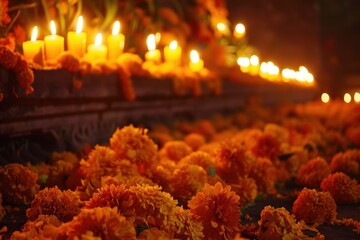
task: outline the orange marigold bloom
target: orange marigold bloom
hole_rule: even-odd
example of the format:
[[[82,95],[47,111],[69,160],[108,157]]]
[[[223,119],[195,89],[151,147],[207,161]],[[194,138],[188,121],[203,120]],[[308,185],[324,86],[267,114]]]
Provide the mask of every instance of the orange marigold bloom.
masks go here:
[[[3,46],[0,45],[0,66],[1,66],[6,69],[10,69],[14,68],[16,64],[18,59],[16,54],[7,47]]]
[[[196,123],[194,131],[192,132],[198,133],[204,136],[205,136],[206,139],[211,139],[212,137],[216,132],[216,130],[212,123],[208,120],[200,120]]]
[[[176,240],[172,238],[171,238],[168,233],[164,231],[154,227],[147,229],[141,232],[137,238],[139,240]]]
[[[275,208],[271,206],[266,206],[261,213],[261,218],[258,223],[260,228],[259,229],[259,240],[280,239],[307,239],[305,235],[303,234],[302,229],[302,225],[296,222],[295,216],[291,214],[284,208]]]
[[[203,223],[205,239],[232,239],[239,231],[240,214],[239,201],[240,197],[236,195],[236,193],[232,191],[230,186],[225,187],[225,189],[221,183],[216,183],[215,186],[205,185],[202,191],[195,196],[187,203],[190,210],[194,215],[196,219]]]
[[[205,152],[199,151],[195,151],[197,152],[193,152],[187,156],[181,159],[179,163],[177,164],[180,166],[184,165],[188,165],[192,164],[200,166],[210,175],[214,175],[215,173],[215,159],[209,154]]]
[[[330,174],[330,168],[326,160],[320,157],[317,157],[312,159],[308,162],[306,164],[302,165],[296,175],[296,183],[301,186],[312,188],[319,188],[321,182],[324,178]]]
[[[98,239],[127,240],[136,240],[136,232],[134,227],[131,222],[127,221],[125,217],[119,214],[117,208],[102,207],[104,208],[100,208],[86,209],[82,209],[78,215],[74,217],[72,221],[64,224],[60,227],[60,237],[57,239]]]
[[[251,152],[256,156],[259,157],[263,157],[268,158],[273,161],[276,160],[281,153],[280,148],[280,142],[273,136],[267,133],[259,135],[255,138],[255,142],[250,147]]]
[[[202,224],[201,222],[196,220],[194,216],[190,211],[191,210],[184,210],[183,207],[176,207],[172,213],[173,217],[173,221],[169,226],[170,229],[166,230],[171,233],[171,236],[173,236],[177,239],[186,239],[199,240],[204,239],[203,228]]]
[[[338,173],[331,174],[327,177],[322,180],[321,185],[321,190],[325,192],[326,191],[330,192],[330,193],[333,197],[336,203],[342,203],[346,204],[357,203],[360,201],[360,185],[356,180],[352,180],[349,176],[341,172],[336,172]]]
[[[11,21],[11,19],[8,14],[8,2],[9,4],[8,0],[1,0],[0,9],[0,19],[1,23],[0,25],[7,24],[9,24]]]
[[[337,213],[336,210],[336,204],[333,198],[329,192],[319,192],[314,189],[310,189],[304,188],[300,193],[294,203],[292,209],[293,214],[295,215],[298,220],[304,220],[308,224],[316,224],[320,225],[324,223],[332,223],[336,218]]]
[[[256,183],[254,179],[247,177],[239,177],[238,181],[236,183],[232,183],[231,186],[232,190],[236,192],[236,194],[240,197],[239,204],[241,207],[246,205],[244,204],[249,203],[255,202],[254,201],[257,196],[258,192]]]
[[[199,148],[200,147],[206,143],[206,140],[204,136],[200,134],[196,133],[190,133],[184,137],[184,142],[188,144],[192,149],[194,151],[198,150]]]
[[[38,192],[35,197],[31,204],[31,207],[26,210],[26,214],[28,218],[28,220],[33,221],[37,219],[41,214],[46,215],[55,215],[60,221],[65,222],[70,221],[73,217],[79,213],[81,208],[83,204],[78,195],[74,192],[70,190],[62,191],[59,188],[55,187],[53,188],[46,188]]]
[[[274,187],[277,177],[276,169],[273,164],[269,159],[265,158],[257,158],[252,166],[250,171],[249,176],[250,177],[255,180],[257,187],[258,191],[261,192],[274,193],[275,191]]]
[[[71,53],[67,51],[66,51],[62,53],[57,57],[57,61],[61,66],[62,68],[72,73],[75,73],[79,71],[80,67],[80,62],[78,58]]]
[[[30,68],[26,59],[21,55],[17,53],[17,61],[15,67],[14,65],[14,70],[16,74],[16,78],[18,82],[21,87],[27,87],[31,85],[34,81],[34,76],[33,72]]]
[[[0,187],[3,199],[7,204],[14,205],[24,205],[30,204],[35,195],[39,190],[39,185],[37,184],[38,176],[34,173],[27,167],[15,163],[13,164],[8,164],[0,167]]]
[[[344,153],[341,153],[343,152],[337,154],[333,157],[331,162],[330,167],[332,173],[338,172],[342,172],[350,176],[356,177],[356,176],[360,174],[360,151],[356,150],[349,150]]]
[[[162,157],[167,158],[174,161],[178,162],[179,161],[184,157],[190,154],[192,151],[191,147],[186,144],[185,142],[181,141],[170,141],[166,143],[165,144],[161,150],[159,151],[159,155]]]
[[[148,130],[144,128],[136,128],[132,126],[134,125],[129,125],[115,131],[110,140],[110,146],[116,153],[119,158],[127,159],[134,163],[147,167],[151,165],[156,157],[157,153],[157,146],[147,135]]]
[[[250,171],[250,168],[252,160],[246,153],[245,147],[238,141],[234,139],[230,139],[230,140],[222,142],[222,143],[217,150],[215,157],[216,169],[217,173],[226,181],[230,182],[236,182],[238,179],[238,177],[243,177],[248,175]]]
[[[176,199],[187,200],[193,196],[203,188],[207,180],[207,174],[205,170],[201,167],[197,165],[194,165],[183,165],[175,170],[170,184],[171,192]]]

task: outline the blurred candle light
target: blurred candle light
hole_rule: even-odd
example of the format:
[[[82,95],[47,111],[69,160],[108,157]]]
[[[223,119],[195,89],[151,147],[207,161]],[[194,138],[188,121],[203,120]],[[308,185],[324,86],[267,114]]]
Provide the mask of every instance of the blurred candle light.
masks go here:
[[[115,59],[119,57],[123,52],[125,43],[125,37],[124,35],[120,33],[120,23],[119,21],[115,21],[114,26],[113,24],[112,34],[108,36],[107,40],[108,50],[108,58],[111,59]]]
[[[23,50],[24,56],[27,60],[38,64],[42,66],[44,65],[44,42],[37,39],[38,32],[38,28],[39,27],[35,26],[32,32],[31,39],[32,40],[23,42]]]
[[[253,54],[250,58],[250,74],[255,75],[257,75],[259,71],[259,60],[258,56],[254,55]]]
[[[45,36],[44,40],[45,46],[45,52],[46,60],[55,60],[64,50],[64,38],[58,35],[56,35],[56,26],[54,21],[52,20],[51,19],[50,25],[51,35]]]
[[[263,79],[267,79],[268,77],[268,68],[269,70],[268,63],[266,62],[262,62],[260,65],[260,77],[265,78]]]
[[[250,59],[246,57],[239,57],[237,61],[238,65],[240,66],[240,70],[245,73],[248,73],[250,70]]]
[[[156,48],[156,38],[154,34],[150,34],[147,38],[147,43],[148,51],[145,55],[146,62],[147,61],[151,61],[155,63],[160,63],[161,61],[161,54],[159,50],[157,49]]]
[[[349,93],[345,93],[344,96],[344,102],[346,103],[350,103],[352,99],[351,95]]]
[[[321,101],[324,103],[328,103],[330,101],[330,97],[329,94],[324,92],[325,93],[322,93],[321,97]]]
[[[241,39],[245,36],[246,30],[245,26],[243,25],[245,24],[239,23],[235,26],[234,32],[233,34],[236,39]]]
[[[80,58],[85,54],[86,50],[86,41],[87,35],[83,30],[84,23],[83,22],[83,17],[79,15],[77,22],[76,32],[72,31],[68,32],[67,37],[67,47],[69,52]]]
[[[164,56],[165,62],[168,62],[173,63],[176,65],[180,65],[181,63],[181,54],[182,50],[180,46],[179,47],[177,41],[173,40],[169,45],[164,48]]]
[[[219,33],[220,36],[228,36],[230,33],[229,28],[227,24],[223,22],[220,22],[216,24],[216,28],[218,33]]]
[[[358,103],[360,102],[360,93],[359,92],[355,92],[354,96],[354,100],[357,104]]]
[[[289,82],[291,80],[295,79],[295,75],[296,75],[294,70],[287,68],[286,68],[282,70],[282,80],[285,82]]]
[[[88,55],[89,59],[94,60],[105,60],[107,57],[107,48],[102,42],[102,34],[100,33],[99,32],[96,36],[94,43],[95,44],[90,44],[88,47]]]
[[[195,50],[191,50],[190,55],[190,57],[189,68],[193,71],[197,72],[202,70],[204,66],[204,63],[202,59],[200,59],[200,57],[197,51]]]

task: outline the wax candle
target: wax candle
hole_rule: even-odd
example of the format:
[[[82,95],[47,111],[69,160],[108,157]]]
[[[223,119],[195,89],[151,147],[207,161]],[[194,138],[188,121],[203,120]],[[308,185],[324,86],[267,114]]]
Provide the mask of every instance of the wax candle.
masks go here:
[[[344,102],[346,103],[350,103],[352,99],[351,95],[349,93],[345,93],[344,96]]]
[[[148,51],[145,55],[146,62],[147,61],[151,61],[155,63],[160,63],[161,61],[161,54],[159,50],[157,49],[156,48],[156,39],[154,34],[150,34],[147,38],[147,43]]]
[[[44,65],[44,42],[37,39],[38,32],[38,28],[35,26],[32,32],[31,39],[32,40],[23,42],[23,49],[24,57],[29,61],[36,63],[40,65]]]
[[[52,20],[50,23],[50,27],[52,35],[45,36],[44,40],[45,46],[45,52],[46,60],[53,60],[57,58],[64,50],[64,38],[58,35],[56,35],[56,26],[54,21]]]
[[[118,21],[116,21],[113,26],[112,33],[112,34],[108,36],[107,40],[108,52],[108,58],[110,59],[114,59],[118,58],[123,51],[125,43],[125,37],[124,35],[120,33],[120,22]]]
[[[200,59],[200,57],[197,51],[195,50],[191,50],[190,55],[190,60],[189,65],[190,69],[197,72],[202,70],[204,66],[204,63],[202,59]]]
[[[250,61],[248,57],[239,57],[237,61],[238,65],[240,66],[240,70],[245,73],[248,73],[250,70]]]
[[[176,65],[181,65],[181,56],[182,50],[180,46],[179,47],[177,41],[173,40],[169,45],[164,48],[164,57],[166,62],[173,63]]]
[[[257,75],[259,71],[259,60],[258,56],[254,55],[252,55],[249,60],[250,64],[250,69],[249,73],[252,75]]]
[[[240,40],[241,39],[245,36],[246,29],[244,25],[245,24],[239,23],[238,23],[235,28],[234,31],[234,33],[233,34],[235,38]]]
[[[330,97],[329,94],[324,92],[325,93],[322,93],[321,97],[321,101],[324,103],[328,103],[330,101]]]
[[[358,103],[360,102],[360,93],[359,92],[355,92],[354,95],[354,100],[357,104]]]
[[[88,55],[91,60],[105,60],[107,57],[107,47],[103,44],[102,43],[102,34],[98,33],[96,36],[94,44],[89,45],[88,48]]]
[[[227,24],[223,22],[220,22],[216,24],[217,34],[220,36],[228,36],[230,33],[229,28]]]
[[[86,42],[87,34],[84,32],[82,32],[83,28],[83,17],[79,16],[77,23],[76,32],[70,31],[67,35],[67,45],[68,51],[69,51],[76,56],[80,58],[85,54],[86,50]]]

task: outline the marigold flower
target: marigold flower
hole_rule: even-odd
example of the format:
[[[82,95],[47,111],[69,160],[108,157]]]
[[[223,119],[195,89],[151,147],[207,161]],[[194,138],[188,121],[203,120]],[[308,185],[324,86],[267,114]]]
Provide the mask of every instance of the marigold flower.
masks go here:
[[[190,165],[192,164],[200,166],[210,175],[214,175],[212,174],[215,173],[215,159],[209,154],[205,152],[201,151],[195,151],[197,152],[193,152],[180,160],[181,161],[177,164],[180,166],[185,165]]]
[[[13,164],[8,164],[0,167],[0,187],[3,199],[7,204],[14,205],[24,205],[30,204],[35,195],[39,190],[39,185],[37,184],[38,176],[34,173],[27,167],[15,163]]]
[[[358,203],[360,200],[360,185],[356,180],[352,180],[349,176],[341,172],[336,172],[338,173],[331,174],[322,180],[321,185],[321,190],[325,192],[326,191],[330,192],[336,203],[341,203],[345,204]]]
[[[244,204],[249,203],[255,202],[254,201],[257,196],[258,192],[256,183],[254,179],[247,177],[239,177],[238,181],[236,183],[232,183],[231,186],[232,190],[240,197],[239,204],[241,207],[246,205]]]
[[[245,147],[239,142],[234,139],[230,139],[230,140],[222,142],[222,143],[217,150],[215,157],[216,169],[217,173],[226,181],[230,182],[230,183],[238,181],[238,177],[243,177],[248,175],[250,171],[250,168],[252,160],[246,153]]]
[[[236,193],[232,191],[230,186],[225,187],[225,189],[221,183],[216,183],[215,186],[205,185],[202,191],[197,193],[188,203],[189,210],[194,214],[196,220],[198,220],[202,222],[204,229],[204,234],[206,239],[232,239],[239,231],[240,212],[239,203],[240,197],[236,195]]]
[[[0,220],[4,217],[6,212],[5,211],[5,210],[2,205],[2,195],[0,192]]]
[[[151,169],[151,180],[160,186],[166,191],[170,191],[170,186],[169,186],[173,177],[173,173],[177,167],[175,162],[171,160],[165,159],[161,159],[159,163]]]
[[[312,188],[319,188],[321,182],[324,178],[330,174],[330,168],[326,160],[320,157],[319,157],[312,159],[308,162],[300,167],[300,168],[296,175],[296,182],[298,185],[307,187]]]
[[[190,164],[192,165],[183,165],[179,167],[174,171],[172,179],[170,184],[171,192],[176,199],[187,200],[193,196],[203,188],[207,180],[207,173],[201,166]]]
[[[133,163],[147,167],[151,165],[156,157],[157,153],[157,146],[147,135],[148,130],[144,128],[136,128],[132,126],[134,125],[129,125],[115,131],[110,140],[110,146],[116,153],[119,158],[128,159]]]
[[[71,53],[67,51],[66,51],[62,53],[57,57],[57,61],[63,69],[65,69],[70,72],[73,73],[75,73],[79,71],[80,67],[80,62],[78,58]]]
[[[329,192],[319,192],[314,189],[310,189],[304,188],[300,193],[294,203],[292,209],[293,214],[295,215],[298,220],[304,220],[308,224],[316,224],[320,225],[324,223],[332,223],[336,218],[337,213],[336,210],[336,204],[333,198]]]
[[[82,209],[80,213],[76,216],[70,222],[63,224],[60,228],[60,239],[64,238],[65,239],[100,239],[129,240],[136,240],[136,232],[134,227],[131,222],[127,221],[125,217],[119,214],[117,208],[101,207],[103,208],[99,208],[87,209]]]
[[[5,24],[9,24],[11,21],[11,19],[8,14],[8,2],[9,4],[8,0],[1,0],[0,9],[0,20],[2,23],[1,25]]]
[[[204,136],[205,136],[206,139],[211,139],[212,137],[216,132],[216,130],[212,123],[208,120],[200,120],[196,123],[195,127],[193,131],[194,133],[198,133]]]
[[[83,204],[78,195],[74,192],[70,190],[62,191],[56,187],[51,188],[46,188],[38,192],[35,197],[31,204],[31,207],[27,209],[26,213],[28,220],[33,221],[37,219],[39,215],[55,215],[60,221],[65,222],[69,221],[76,215],[80,212],[80,208],[84,205]]]
[[[162,157],[167,158],[176,162],[178,162],[184,157],[190,154],[192,151],[191,147],[186,144],[185,142],[181,141],[168,141],[159,152],[160,157]]]
[[[17,55],[7,47],[3,46],[0,45],[0,66],[1,66],[6,69],[11,69],[15,67],[18,59]]]
[[[288,142],[289,140],[289,134],[290,136],[289,130],[283,127],[276,124],[266,124],[264,128],[264,133],[272,136],[279,140],[279,142]]]
[[[170,237],[168,233],[164,231],[154,227],[146,229],[145,230],[141,232],[137,238],[139,240],[174,240],[174,239]]]
[[[281,153],[280,148],[280,142],[273,136],[267,133],[263,133],[265,134],[262,134],[256,138],[254,143],[250,147],[251,152],[256,156],[259,157],[263,157],[268,158],[273,161],[275,161]]]
[[[274,187],[277,178],[276,171],[276,170],[273,164],[269,159],[265,158],[257,158],[251,167],[250,174],[249,172],[249,177],[250,177],[255,180],[257,186],[257,190],[260,192],[274,193],[275,190]]]
[[[330,168],[332,173],[338,172],[342,172],[350,176],[356,177],[360,172],[360,151],[356,150],[349,150],[344,153],[339,153],[334,156],[331,161]]]
[[[200,134],[196,133],[190,133],[184,137],[184,142],[189,145],[192,149],[194,151],[198,150],[199,148],[200,147],[206,143],[206,140],[204,136]]]
[[[259,240],[276,239],[305,239],[306,236],[303,234],[301,224],[297,223],[294,215],[290,214],[285,208],[275,208],[271,206],[266,206],[261,213],[261,218],[258,223],[260,228],[259,229]]]

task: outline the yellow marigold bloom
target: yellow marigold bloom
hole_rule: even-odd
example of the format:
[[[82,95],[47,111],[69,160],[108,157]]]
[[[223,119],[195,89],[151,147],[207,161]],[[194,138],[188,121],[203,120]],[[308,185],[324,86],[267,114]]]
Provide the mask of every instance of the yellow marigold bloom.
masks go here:
[[[319,157],[312,159],[308,162],[300,167],[300,168],[296,175],[296,183],[301,186],[313,188],[319,188],[321,182],[324,178],[330,174],[330,168],[326,160],[320,157]]]
[[[215,157],[216,169],[217,173],[226,181],[230,183],[238,181],[238,177],[243,177],[249,175],[252,160],[246,153],[245,147],[239,142],[234,139],[230,139],[230,140],[222,142],[222,143],[217,150]]]
[[[207,174],[205,170],[200,166],[191,164],[192,165],[183,165],[178,168],[174,171],[172,179],[170,185],[171,192],[176,199],[183,200],[187,200],[193,196],[203,188],[207,180]]]
[[[338,173],[331,174],[327,177],[322,180],[321,185],[321,190],[325,192],[326,191],[330,192],[336,203],[342,203],[346,204],[357,203],[360,201],[360,185],[357,181],[352,179],[347,175],[341,172],[336,172]]]
[[[338,172],[342,172],[350,176],[356,177],[356,176],[360,174],[360,151],[356,150],[349,150],[344,153],[341,153],[343,152],[337,154],[332,158],[330,166],[332,174],[333,173]]]
[[[259,240],[282,239],[286,240],[289,239],[307,239],[303,233],[301,224],[297,223],[294,215],[290,214],[285,208],[275,208],[271,206],[266,206],[261,213],[261,218],[258,223],[260,228],[259,229]]]
[[[173,222],[170,223],[169,227],[170,228],[166,230],[173,236],[177,239],[186,239],[199,240],[204,239],[203,228],[202,224],[201,222],[196,220],[193,214],[188,210],[184,210],[183,207],[176,207],[172,213],[171,213],[173,217]]]
[[[37,219],[39,215],[55,215],[60,221],[65,222],[70,221],[73,217],[79,213],[81,208],[83,204],[78,195],[74,192],[70,190],[62,191],[56,187],[52,188],[46,188],[38,192],[35,197],[31,204],[31,207],[26,210],[26,215],[29,220],[33,221]]]
[[[98,239],[127,240],[136,240],[136,232],[134,227],[131,222],[127,221],[125,217],[119,214],[117,208],[101,207],[103,208],[99,208],[87,209],[82,209],[80,213],[76,216],[70,222],[63,224],[60,228],[60,239]]]
[[[184,165],[188,165],[192,164],[197,165],[201,167],[210,175],[214,175],[215,173],[215,159],[209,154],[205,152],[199,151],[195,151],[197,152],[193,152],[187,156],[183,158],[182,158],[178,164],[180,166]]]
[[[144,128],[136,128],[132,125],[130,125],[116,130],[110,139],[110,145],[112,149],[117,153],[118,158],[130,160],[133,163],[147,167],[151,165],[156,157],[157,153],[157,145],[147,135],[148,130]]]
[[[256,183],[254,179],[247,177],[239,177],[238,181],[236,183],[232,183],[231,186],[232,190],[235,191],[240,198],[239,203],[240,207],[245,206],[246,203],[250,203],[254,202],[254,201],[257,196],[258,192]]]
[[[277,178],[275,166],[273,164],[269,159],[265,158],[257,158],[254,162],[252,166],[250,171],[249,176],[250,177],[255,180],[257,187],[258,191],[261,192],[274,193],[275,191],[274,186]]]
[[[0,167],[0,187],[3,199],[7,204],[14,205],[25,205],[30,204],[35,195],[39,190],[39,185],[37,184],[38,176],[33,172],[29,168],[19,164],[13,163],[15,164],[8,164]]]
[[[185,143],[187,143],[192,149],[194,151],[198,150],[200,147],[206,143],[206,140],[204,136],[200,134],[196,133],[191,133],[187,135],[184,138]]]
[[[240,214],[239,201],[240,197],[236,193],[232,191],[230,186],[225,187],[225,189],[221,183],[216,183],[215,186],[205,185],[202,191],[195,196],[187,203],[190,210],[194,215],[196,219],[203,223],[205,239],[233,239],[239,231]]]
[[[170,191],[170,185],[173,175],[173,173],[177,167],[175,162],[171,160],[165,159],[161,159],[159,163],[151,169],[151,179],[152,181],[160,186],[162,186],[165,191]]]
[[[192,151],[191,147],[186,144],[185,142],[181,141],[168,141],[159,152],[160,157],[167,158],[176,162],[180,161],[182,158],[190,154]]]
[[[292,209],[293,214],[295,215],[298,220],[304,220],[308,224],[316,224],[320,225],[324,223],[332,223],[336,218],[337,213],[336,210],[336,204],[333,198],[329,192],[319,192],[314,189],[310,189],[304,188],[300,193],[294,203]]]

